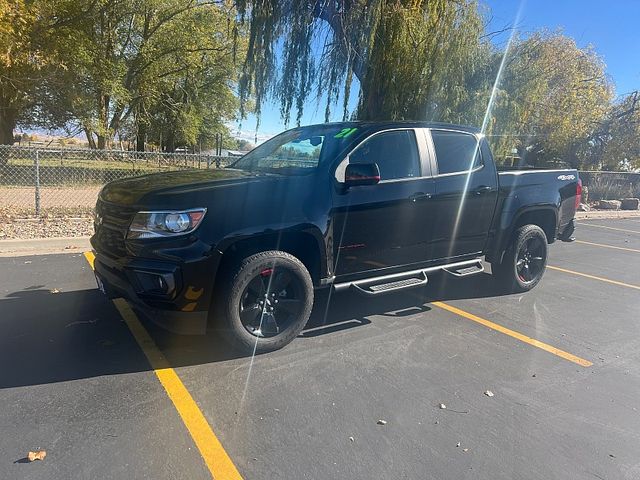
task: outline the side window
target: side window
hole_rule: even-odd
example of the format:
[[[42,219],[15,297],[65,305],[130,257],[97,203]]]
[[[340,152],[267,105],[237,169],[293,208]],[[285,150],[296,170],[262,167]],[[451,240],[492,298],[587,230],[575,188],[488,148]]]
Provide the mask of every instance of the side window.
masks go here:
[[[482,165],[482,159],[480,153],[480,146],[476,137],[470,134],[456,132],[437,130],[432,130],[431,133],[434,144],[439,174],[455,173],[468,171]]]
[[[385,180],[420,177],[420,160],[414,130],[398,130],[377,134],[367,140],[349,155],[349,163],[377,163],[380,170],[381,180]]]

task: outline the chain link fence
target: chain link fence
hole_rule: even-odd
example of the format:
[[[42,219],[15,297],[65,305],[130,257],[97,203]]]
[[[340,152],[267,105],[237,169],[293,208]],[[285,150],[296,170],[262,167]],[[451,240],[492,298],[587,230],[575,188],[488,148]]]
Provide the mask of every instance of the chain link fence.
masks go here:
[[[151,173],[175,170],[221,168],[232,161],[235,157],[221,157],[199,154],[119,151],[115,150],[62,149],[8,146],[0,146],[0,216],[2,211],[14,218],[26,217],[79,216],[91,215],[100,189],[106,183],[114,180]]]

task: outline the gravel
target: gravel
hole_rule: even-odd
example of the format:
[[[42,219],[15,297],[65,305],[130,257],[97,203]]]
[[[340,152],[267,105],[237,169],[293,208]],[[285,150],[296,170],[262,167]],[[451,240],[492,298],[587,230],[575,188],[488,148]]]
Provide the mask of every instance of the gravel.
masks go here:
[[[0,239],[22,239],[87,236],[93,234],[92,208],[62,209],[45,211],[41,218],[22,212],[18,209],[0,208]]]

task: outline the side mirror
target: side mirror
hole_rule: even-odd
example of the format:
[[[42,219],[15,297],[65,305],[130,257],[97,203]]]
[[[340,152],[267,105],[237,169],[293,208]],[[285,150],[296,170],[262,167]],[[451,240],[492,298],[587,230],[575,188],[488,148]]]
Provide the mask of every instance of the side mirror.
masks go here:
[[[347,164],[345,172],[345,186],[347,187],[369,185],[374,185],[380,182],[380,172],[376,163],[356,163],[352,164]]]

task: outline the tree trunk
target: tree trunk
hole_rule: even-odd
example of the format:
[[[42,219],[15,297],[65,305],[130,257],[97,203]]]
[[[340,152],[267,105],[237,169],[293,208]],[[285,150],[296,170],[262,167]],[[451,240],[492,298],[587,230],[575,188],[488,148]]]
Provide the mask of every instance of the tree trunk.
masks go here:
[[[142,124],[139,124],[137,133],[136,138],[136,151],[144,152],[145,150],[146,130],[146,126]]]
[[[175,152],[175,135],[171,132],[170,131],[166,137],[165,146],[165,151],[169,153],[171,153]]]
[[[0,116],[0,144],[5,145],[12,145],[14,142],[14,138],[13,131],[16,125],[16,112],[12,109],[2,109]]]
[[[98,149],[104,149],[108,146],[110,138],[109,139],[110,132],[108,116],[110,101],[110,95],[99,95],[97,100],[98,102],[98,115],[99,127],[97,135],[98,142],[97,145]]]
[[[96,149],[96,145],[94,136],[90,129],[86,128],[84,130],[86,135],[90,150],[91,149]]]

